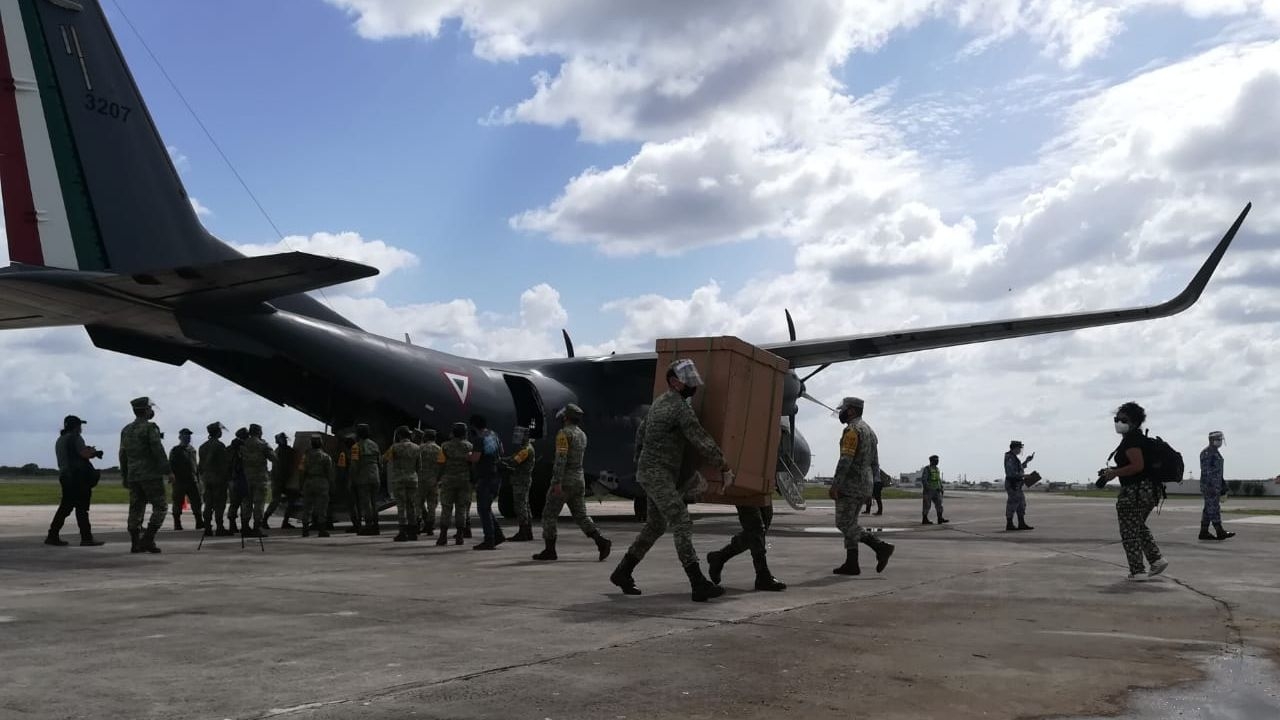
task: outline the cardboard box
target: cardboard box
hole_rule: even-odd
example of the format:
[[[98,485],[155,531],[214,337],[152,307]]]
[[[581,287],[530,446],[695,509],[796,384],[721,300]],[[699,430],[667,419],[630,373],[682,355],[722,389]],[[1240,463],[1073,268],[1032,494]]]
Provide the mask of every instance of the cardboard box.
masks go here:
[[[699,471],[709,486],[699,501],[733,505],[766,506],[773,493],[781,433],[780,423],[785,381],[790,368],[788,361],[732,336],[659,339],[656,343],[657,360],[654,397],[667,390],[666,373],[671,362],[685,358],[693,360],[705,384],[693,398],[692,405],[703,426],[719,445],[734,473],[733,483],[727,487],[718,468],[705,464],[697,451],[692,449],[687,452],[681,474],[682,481],[688,481]]]

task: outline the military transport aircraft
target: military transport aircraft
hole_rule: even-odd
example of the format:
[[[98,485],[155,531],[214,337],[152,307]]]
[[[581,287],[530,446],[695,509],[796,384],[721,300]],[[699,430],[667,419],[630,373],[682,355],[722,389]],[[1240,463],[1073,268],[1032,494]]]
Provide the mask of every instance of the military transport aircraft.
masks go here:
[[[451,423],[479,412],[505,438],[516,424],[532,425],[541,458],[551,458],[548,424],[557,409],[572,401],[584,407],[591,443],[585,467],[591,480],[625,497],[639,497],[632,458],[635,429],[652,399],[656,358],[654,352],[576,358],[566,333],[567,358],[498,363],[464,358],[367,333],[305,293],[377,274],[377,270],[356,263],[297,252],[247,258],[214,237],[200,224],[97,0],[0,0],[0,171],[11,266],[0,271],[0,329],[81,325],[98,348],[174,365],[193,362],[279,404],[290,406],[339,430],[367,421],[382,440],[399,424],[447,429]],[[1152,306],[799,341],[789,314],[790,341],[761,346],[792,364],[779,425],[783,472],[802,478],[809,470],[809,449],[792,422],[807,379],[836,362],[1164,317],[1186,310],[1199,298],[1249,210],[1247,205],[1184,291],[1171,300]],[[546,461],[536,471],[543,488],[551,467]]]

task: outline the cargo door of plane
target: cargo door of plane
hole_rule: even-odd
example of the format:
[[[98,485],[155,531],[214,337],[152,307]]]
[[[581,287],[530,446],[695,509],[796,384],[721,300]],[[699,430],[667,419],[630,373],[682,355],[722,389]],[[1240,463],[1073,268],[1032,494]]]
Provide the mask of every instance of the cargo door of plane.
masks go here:
[[[504,374],[504,379],[512,395],[518,424],[530,427],[530,437],[535,440],[544,438],[545,415],[540,395],[530,379],[521,375]]]

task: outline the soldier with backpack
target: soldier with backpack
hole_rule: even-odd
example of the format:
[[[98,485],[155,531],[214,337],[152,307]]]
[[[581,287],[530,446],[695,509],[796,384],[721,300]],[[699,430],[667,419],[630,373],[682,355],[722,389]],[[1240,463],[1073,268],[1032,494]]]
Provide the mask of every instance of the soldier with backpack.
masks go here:
[[[1176,455],[1161,439],[1148,439],[1141,429],[1146,418],[1145,409],[1133,402],[1127,402],[1118,409],[1114,417],[1115,431],[1123,437],[1113,456],[1117,466],[1105,468],[1099,472],[1100,483],[1117,477],[1122,485],[1116,507],[1121,536],[1130,571],[1128,579],[1132,581],[1143,581],[1160,574],[1168,567],[1168,561],[1163,558],[1146,523],[1147,518],[1164,496],[1163,483],[1171,470],[1169,453]],[[1149,572],[1144,564],[1144,558],[1150,565]],[[1180,479],[1181,467],[1176,472]]]

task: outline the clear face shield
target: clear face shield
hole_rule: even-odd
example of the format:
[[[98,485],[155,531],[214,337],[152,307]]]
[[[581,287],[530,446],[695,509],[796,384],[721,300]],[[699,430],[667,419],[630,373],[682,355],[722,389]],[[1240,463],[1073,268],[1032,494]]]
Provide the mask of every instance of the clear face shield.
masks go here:
[[[518,426],[513,430],[512,441],[516,447],[523,446],[527,441],[529,436],[529,430],[525,427]]]
[[[1210,443],[1213,447],[1222,447],[1225,443],[1225,438],[1223,432],[1214,432],[1209,435]]]

